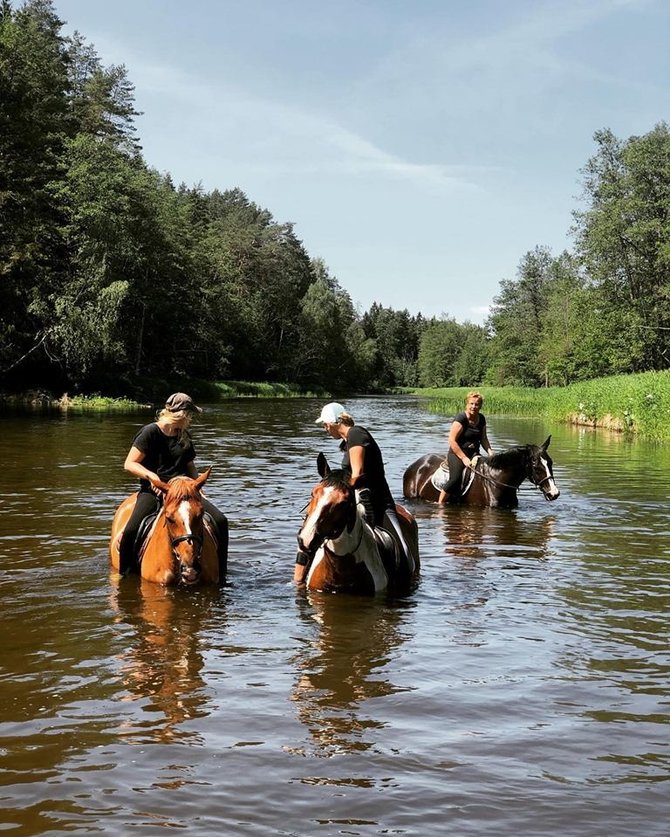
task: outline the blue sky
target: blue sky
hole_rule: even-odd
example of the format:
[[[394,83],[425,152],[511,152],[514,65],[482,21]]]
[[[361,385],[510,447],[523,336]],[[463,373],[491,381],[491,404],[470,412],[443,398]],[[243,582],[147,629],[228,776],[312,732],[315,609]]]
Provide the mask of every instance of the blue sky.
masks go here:
[[[579,171],[594,152],[593,132],[607,126],[621,139],[645,133],[670,117],[670,2],[658,0],[338,0],[54,0],[67,34],[76,29],[95,47],[104,65],[125,64],[136,92],[138,131],[146,163],[189,185],[200,183],[206,191],[239,187],[280,222],[291,221],[310,256],[322,258],[362,312],[374,302],[413,313],[482,322],[502,280],[514,278],[523,254],[541,244],[557,253],[573,246],[569,231],[581,191]]]

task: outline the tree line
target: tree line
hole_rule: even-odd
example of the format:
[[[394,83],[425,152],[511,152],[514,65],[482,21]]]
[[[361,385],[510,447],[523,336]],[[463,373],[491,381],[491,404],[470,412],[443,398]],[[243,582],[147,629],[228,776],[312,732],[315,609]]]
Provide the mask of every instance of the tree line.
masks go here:
[[[133,392],[146,378],[273,381],[344,391],[376,391],[392,387],[561,384],[605,374],[667,368],[666,330],[670,330],[670,225],[670,140],[666,124],[657,125],[649,134],[620,142],[608,130],[596,133],[597,152],[583,170],[584,208],[575,213],[575,251],[555,256],[539,246],[522,257],[516,278],[503,281],[484,326],[396,311],[377,302],[361,313],[322,260],[310,256],[290,223],[281,223],[238,188],[209,191],[177,184],[145,163],[135,127],[134,89],[124,66],[104,66],[95,50],[78,32],[68,38],[50,0],[27,0],[19,8],[0,0],[0,375],[5,388],[37,386],[113,394]]]

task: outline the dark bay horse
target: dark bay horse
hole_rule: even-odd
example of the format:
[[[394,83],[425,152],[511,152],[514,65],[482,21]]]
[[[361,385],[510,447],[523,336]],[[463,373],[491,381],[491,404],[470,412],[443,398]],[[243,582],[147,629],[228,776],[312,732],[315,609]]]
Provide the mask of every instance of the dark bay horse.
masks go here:
[[[542,445],[529,444],[508,449],[487,458],[481,457],[476,460],[474,472],[470,469],[464,470],[459,501],[467,504],[507,508],[515,508],[518,504],[517,489],[526,478],[541,491],[546,500],[553,501],[561,495],[553,477],[553,462],[547,451],[551,439],[550,435]],[[430,479],[444,460],[444,455],[433,453],[420,457],[407,468],[403,477],[403,492],[405,497],[423,499],[436,502],[440,494]]]
[[[168,586],[178,585],[191,586],[198,584],[217,584],[223,581],[219,576],[219,563],[215,537],[209,522],[205,519],[201,491],[210,473],[210,468],[195,479],[184,476],[176,477],[160,486],[165,493],[162,506],[143,542],[139,557],[139,574],[144,579]],[[118,572],[120,568],[119,543],[121,533],[133,510],[136,497],[135,493],[121,503],[114,516],[109,549],[111,565]]]
[[[310,556],[305,582],[307,590],[372,595],[387,590],[398,592],[408,590],[419,575],[418,528],[414,517],[401,506],[396,506],[397,517],[411,555],[407,556],[399,547],[393,535],[385,529],[372,529],[365,520],[363,506],[357,505],[354,490],[346,480],[343,471],[331,471],[324,457],[320,455],[318,465],[322,480],[313,488],[303,524],[298,535],[299,548]]]

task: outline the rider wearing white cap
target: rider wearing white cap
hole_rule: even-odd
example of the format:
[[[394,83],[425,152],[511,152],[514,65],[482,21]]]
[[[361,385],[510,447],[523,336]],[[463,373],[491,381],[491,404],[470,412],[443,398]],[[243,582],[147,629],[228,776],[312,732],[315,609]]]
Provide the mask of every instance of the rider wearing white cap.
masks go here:
[[[382,527],[384,523],[393,527],[411,564],[413,559],[402,534],[396,513],[396,505],[386,479],[382,455],[378,445],[369,431],[360,425],[356,425],[353,418],[339,402],[330,402],[323,407],[315,423],[322,424],[329,436],[340,441],[340,448],[343,452],[342,468],[347,473],[351,486],[355,489],[357,501],[363,505],[366,511],[366,519],[371,527]],[[305,557],[298,553],[297,563],[306,563]]]

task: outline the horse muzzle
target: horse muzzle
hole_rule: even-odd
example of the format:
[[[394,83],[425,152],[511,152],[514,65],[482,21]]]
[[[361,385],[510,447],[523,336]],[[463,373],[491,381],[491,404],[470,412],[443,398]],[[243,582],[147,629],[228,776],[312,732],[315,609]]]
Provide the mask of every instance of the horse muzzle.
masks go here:
[[[180,582],[186,586],[191,586],[197,583],[200,577],[200,570],[198,566],[194,565],[188,565],[180,564],[179,575]]]
[[[559,498],[560,494],[560,491],[552,481],[545,485],[541,485],[541,490],[544,496],[545,500],[549,501],[553,501]]]

